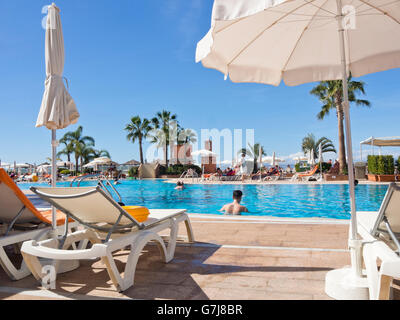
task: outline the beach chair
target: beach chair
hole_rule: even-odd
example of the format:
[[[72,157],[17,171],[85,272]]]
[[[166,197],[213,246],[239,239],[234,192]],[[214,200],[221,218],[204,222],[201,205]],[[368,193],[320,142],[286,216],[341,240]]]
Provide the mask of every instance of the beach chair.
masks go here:
[[[104,264],[113,283],[118,291],[123,291],[133,286],[136,266],[141,252],[145,245],[151,241],[155,242],[160,250],[162,259],[167,263],[173,259],[177,240],[178,227],[181,222],[185,222],[189,242],[195,242],[189,218],[185,210],[151,210],[147,220],[141,224],[122,207],[107,193],[100,186],[95,187],[67,188],[31,188],[32,191],[64,212],[70,217],[86,227],[85,231],[81,230],[68,234],[62,241],[62,248],[59,241],[55,239],[40,241],[24,241],[21,251],[30,270],[37,280],[41,280],[44,276],[38,263],[38,258],[43,258],[59,260],[83,260],[100,258]],[[123,277],[119,272],[112,254],[127,247],[131,248],[125,267]],[[82,250],[67,250],[70,244],[81,240],[87,240],[93,245],[89,248]],[[159,232],[169,230],[168,244],[166,246]]]
[[[363,237],[363,258],[366,269],[370,294],[370,299],[374,300],[379,299],[389,299],[391,283],[393,278],[400,278],[400,187],[393,182],[389,187],[380,208],[379,212],[357,212],[358,233]]]
[[[299,180],[304,181],[308,181],[312,178],[319,178],[319,176],[315,174],[319,168],[319,166],[317,163],[312,170],[305,173],[296,173],[291,179],[291,181],[295,181]]]
[[[5,170],[0,168],[0,221],[1,225],[0,236],[0,264],[7,274],[13,280],[19,280],[31,274],[24,261],[19,268],[12,262],[7,254],[7,247],[11,246],[15,247],[23,241],[36,239],[37,240],[46,238],[51,230],[52,218],[52,214],[51,210],[38,210],[8,175]],[[57,226],[65,225],[65,216],[62,212],[57,212]]]
[[[282,179],[282,174],[280,171],[274,174],[268,175],[263,178],[263,181],[270,181],[272,182],[277,181],[281,179]]]

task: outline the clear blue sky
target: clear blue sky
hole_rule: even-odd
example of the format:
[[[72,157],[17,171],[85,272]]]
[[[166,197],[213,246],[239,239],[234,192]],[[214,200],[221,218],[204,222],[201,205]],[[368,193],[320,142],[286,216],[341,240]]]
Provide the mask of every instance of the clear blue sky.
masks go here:
[[[223,80],[223,75],[194,62],[196,44],[209,29],[212,0],[164,0],[142,1],[120,0],[114,1],[60,0],[55,3],[60,7],[64,34],[66,57],[64,74],[69,80],[70,92],[76,103],[81,116],[78,123],[84,127],[84,134],[95,137],[97,148],[109,150],[114,161],[123,162],[138,157],[138,146],[128,142],[123,128],[131,116],[151,117],[158,111],[165,108],[177,114],[182,126],[199,131],[203,128],[255,129],[255,140],[263,144],[269,156],[274,150],[279,155],[284,156],[300,151],[301,140],[308,133],[313,133],[318,137],[325,136],[333,140],[337,147],[337,121],[334,113],[322,122],[315,118],[320,108],[318,100],[309,94],[313,84],[291,87],[284,86],[276,87],[254,84],[236,84]],[[43,18],[42,7],[51,2],[39,0],[0,1],[0,106],[1,114],[0,137],[0,159],[4,162],[21,162],[40,163],[50,156],[50,131],[44,128],[34,128],[43,93],[45,76],[44,53],[44,31],[41,24]],[[367,97],[372,103],[372,109],[354,107],[351,112],[354,146],[357,159],[359,151],[359,142],[370,136],[386,136],[399,135],[400,101],[399,81],[400,73],[399,69],[362,77],[366,84]],[[75,129],[76,125],[58,132],[58,138],[67,131]]]

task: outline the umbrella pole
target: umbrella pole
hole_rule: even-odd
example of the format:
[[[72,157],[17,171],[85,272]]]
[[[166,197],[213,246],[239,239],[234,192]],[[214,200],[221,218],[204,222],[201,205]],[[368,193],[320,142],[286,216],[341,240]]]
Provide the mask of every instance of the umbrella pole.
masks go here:
[[[351,129],[348,94],[347,73],[345,46],[344,32],[342,8],[342,4],[341,0],[337,0],[338,20],[338,26],[340,45],[340,50],[343,73],[343,105],[345,121],[346,137],[346,142],[348,150],[348,162],[349,187],[351,210],[351,216],[349,244],[351,259],[351,268],[343,268],[330,271],[326,274],[325,283],[325,292],[330,296],[336,299],[349,300],[369,300],[369,291],[367,279],[362,276],[362,241],[358,239],[356,214],[355,191],[353,164]]]
[[[351,125],[349,108],[348,89],[345,46],[344,33],[344,27],[342,23],[343,16],[339,21],[339,26],[340,46],[343,75],[342,83],[343,87],[343,105],[345,121],[347,151],[348,159],[348,165],[349,187],[351,211],[351,224],[349,244],[351,251],[352,268],[357,276],[362,276],[361,253],[361,242],[358,238],[357,229],[356,208],[355,195],[355,182],[353,162],[352,140],[351,131]],[[337,0],[339,9],[341,10],[341,0]]]
[[[52,129],[52,160],[51,179],[51,187],[54,188],[56,187],[57,174],[56,161],[57,139],[56,141],[56,130]],[[52,229],[55,230],[56,228],[56,209],[53,205],[52,208]]]

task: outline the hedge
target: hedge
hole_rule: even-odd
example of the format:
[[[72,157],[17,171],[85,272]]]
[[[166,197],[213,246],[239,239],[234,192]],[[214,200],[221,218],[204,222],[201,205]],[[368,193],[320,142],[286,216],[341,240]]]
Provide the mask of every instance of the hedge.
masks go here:
[[[305,172],[310,170],[314,168],[315,167],[309,168],[311,167],[301,167],[300,169],[300,163],[296,163],[295,166],[296,172]],[[325,172],[329,171],[332,166],[332,164],[324,162],[322,162],[322,171]],[[318,171],[319,173],[319,169],[318,167]]]
[[[196,171],[199,176],[202,172],[202,170],[199,166],[193,165],[189,165],[176,164],[172,165],[167,168],[164,166],[160,166],[159,174],[162,175],[179,175],[188,170],[188,169],[192,169]]]
[[[368,156],[368,171],[370,174],[383,175],[393,175],[394,173],[394,160],[393,156],[389,155],[385,156],[379,156],[372,155]]]
[[[138,167],[133,167],[129,168],[128,172],[128,176],[131,177],[136,177],[138,174]]]

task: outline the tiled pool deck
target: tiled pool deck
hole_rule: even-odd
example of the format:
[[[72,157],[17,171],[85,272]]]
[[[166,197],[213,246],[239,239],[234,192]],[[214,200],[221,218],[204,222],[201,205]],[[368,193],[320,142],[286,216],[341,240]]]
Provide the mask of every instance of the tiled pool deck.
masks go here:
[[[344,221],[305,220],[291,219],[234,218],[226,219],[222,217],[205,215],[193,215],[191,219],[196,239],[195,245],[178,244],[174,260],[167,265],[160,261],[156,246],[148,245],[139,260],[135,280],[135,286],[122,293],[116,292],[103,265],[98,261],[84,261],[79,269],[57,276],[57,288],[52,291],[43,290],[32,276],[16,282],[9,280],[4,271],[0,269],[0,299],[231,299],[329,299],[324,290],[324,276],[329,270],[342,267],[350,263],[347,248],[348,224]],[[127,257],[127,251],[116,253],[121,268]],[[395,289],[395,299],[399,296]],[[181,227],[180,234],[185,231]]]

